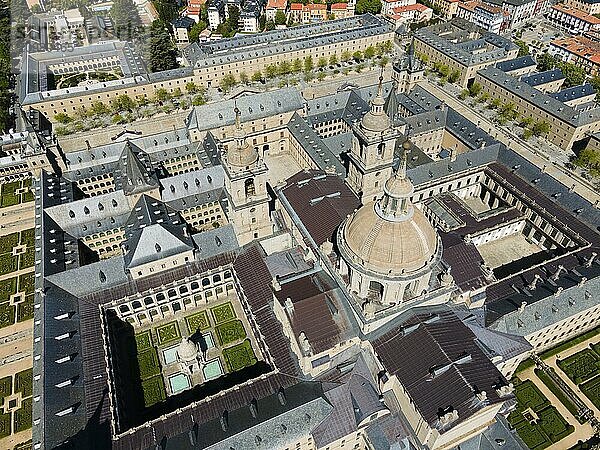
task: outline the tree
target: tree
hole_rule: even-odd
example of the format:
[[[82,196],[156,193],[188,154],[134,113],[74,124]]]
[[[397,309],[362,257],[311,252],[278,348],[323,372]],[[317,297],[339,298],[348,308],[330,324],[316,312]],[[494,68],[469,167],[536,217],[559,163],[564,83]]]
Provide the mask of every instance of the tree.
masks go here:
[[[227,22],[232,30],[237,30],[238,28],[239,21],[240,17],[240,8],[234,5],[232,5],[228,7],[228,15]]]
[[[265,68],[265,75],[267,79],[271,79],[276,77],[278,73],[278,69],[276,65],[270,64],[272,65],[267,65]]]
[[[273,22],[274,21],[270,19],[266,21],[265,26],[265,30],[267,31],[271,31],[275,29],[275,23]]]
[[[538,137],[544,136],[548,134],[550,130],[550,126],[548,122],[544,121],[536,121],[532,126],[531,130],[533,134],[534,135]]]
[[[600,177],[600,152],[589,147],[580,151],[576,158],[572,162],[577,166],[588,170],[591,175],[595,177]]]
[[[302,71],[302,65],[303,67],[302,60],[298,58],[295,58],[292,64],[292,72],[294,73],[298,73]]]
[[[555,67],[556,63],[556,61],[554,57],[545,51],[544,53],[537,57],[537,67],[538,71],[545,71],[550,70]]]
[[[363,54],[359,51],[355,51],[352,55],[352,57],[355,61],[356,62],[360,62],[363,58]]]
[[[338,64],[338,59],[336,54],[334,53],[330,56],[329,63],[332,67],[333,66]]]
[[[258,82],[262,81],[262,73],[259,71],[255,71],[257,72],[254,72],[251,78],[252,81],[254,82]]]
[[[454,83],[459,80],[461,73],[460,71],[455,69],[456,70],[452,70],[448,76],[448,80],[450,83]]]
[[[122,40],[132,40],[139,35],[142,28],[142,23],[138,13],[137,8],[133,0],[114,0],[109,13],[115,34]]]
[[[355,7],[356,14],[366,14],[364,13],[378,14],[381,12],[382,6],[381,0],[358,0],[356,4],[356,9]]]
[[[160,102],[164,102],[170,99],[171,97],[170,93],[165,89],[164,88],[160,88],[155,91],[155,96],[157,101]]]
[[[107,114],[111,111],[110,110],[106,104],[102,102],[96,101],[91,104],[90,109],[93,115],[103,115]]]
[[[291,66],[290,62],[284,60],[280,62],[277,69],[278,69],[278,74],[281,75],[286,75],[290,73],[291,71]]]
[[[62,124],[65,125],[73,121],[73,119],[65,113],[61,112],[55,115],[54,118],[57,122]]]
[[[309,72],[313,70],[314,66],[312,57],[309,54],[304,60],[304,70],[305,72]]]
[[[478,101],[482,103],[486,102],[488,101],[490,97],[489,93],[485,92],[482,92],[477,98]]]
[[[266,21],[266,16],[263,14],[262,13],[259,17],[258,24],[258,29],[262,31],[264,30],[268,31],[272,31],[271,30],[275,28],[273,28],[270,30],[267,30],[266,27],[267,19]]]
[[[326,67],[327,65],[327,58],[325,57],[320,57],[317,64],[319,69],[322,69]]]
[[[237,84],[234,74],[226,74],[222,79],[220,83],[220,87],[222,91],[226,93]]]
[[[317,76],[317,78],[319,81],[323,81],[325,79],[326,75],[326,73],[324,72],[319,72]]]
[[[198,92],[198,86],[193,82],[188,82],[187,84],[186,82],[185,88],[188,93],[193,94],[197,92]]]
[[[200,20],[200,21],[192,26],[188,33],[189,41],[193,43],[199,41],[199,37],[202,32],[208,27],[207,22]]]
[[[366,48],[364,52],[364,56],[366,59],[370,59],[374,57],[375,55],[375,48],[372,46],[370,46]]]
[[[469,95],[472,97],[476,97],[481,93],[482,89],[482,88],[481,84],[477,82],[473,82],[469,88]]]
[[[530,54],[528,45],[524,42],[521,40],[517,40],[516,39],[515,44],[519,47],[518,56],[519,57],[525,56]]]
[[[565,62],[558,62],[556,65],[562,72],[565,77],[564,87],[570,87],[579,85],[584,83],[587,75],[585,69],[579,67],[574,64]]]
[[[111,108],[114,112],[125,111],[130,111],[136,108],[136,102],[127,95],[125,93],[114,98],[110,102]]]
[[[495,109],[499,108],[501,104],[501,100],[499,98],[495,98],[491,100],[490,105],[491,107]]]
[[[155,19],[150,28],[149,35],[145,47],[145,52],[148,65],[148,69],[152,72],[158,72],[173,69],[180,66],[177,60],[178,52],[164,23]]]
[[[385,67],[389,62],[389,57],[385,56],[382,56],[379,60],[378,65],[381,67]]]
[[[347,50],[344,50],[342,53],[341,57],[341,61],[345,63],[347,63],[352,57],[351,53]]]
[[[192,100],[192,105],[196,106],[200,106],[206,103],[206,100],[204,95],[200,94],[195,96],[194,97]]]
[[[283,10],[277,10],[276,14],[275,15],[275,22],[273,22],[277,25],[285,25],[287,20],[286,15]]]
[[[469,90],[465,89],[463,89],[459,95],[458,98],[461,100],[465,100],[469,95]]]
[[[239,75],[240,83],[244,84],[245,85],[249,83],[249,78],[245,71],[241,71]]]

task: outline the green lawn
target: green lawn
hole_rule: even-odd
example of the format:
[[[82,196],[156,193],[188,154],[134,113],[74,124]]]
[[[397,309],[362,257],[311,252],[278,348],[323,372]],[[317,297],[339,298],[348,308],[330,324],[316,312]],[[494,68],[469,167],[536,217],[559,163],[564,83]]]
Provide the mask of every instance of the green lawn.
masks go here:
[[[15,383],[14,392],[21,392],[23,397],[27,397],[32,395],[32,383],[33,379],[32,372],[32,368],[19,372],[15,376]]]
[[[211,308],[211,310],[215,323],[218,324],[223,323],[236,318],[236,316],[232,303],[228,302],[221,305]]]
[[[17,277],[6,279],[0,282],[0,302],[8,301],[11,295],[15,294],[17,291]]]
[[[234,320],[222,324],[217,326],[215,330],[217,335],[218,340],[221,345],[226,345],[237,341],[246,338],[247,334],[241,321],[239,320]]]
[[[568,341],[563,343],[540,354],[540,359],[546,359],[550,357],[558,354],[572,347],[593,337],[600,333],[600,327],[597,327],[587,332]]]
[[[160,367],[156,351],[155,349],[151,348],[151,349],[139,352],[137,356],[139,365],[140,377],[143,380],[150,378],[156,375],[160,374]]]
[[[194,334],[198,330],[202,331],[208,329],[211,325],[206,311],[202,311],[186,317],[185,318],[186,324],[190,335]]]
[[[159,375],[148,379],[142,382],[142,387],[144,395],[145,406],[148,407],[156,403],[163,401],[166,397],[166,393],[163,379],[161,375]]]
[[[0,379],[0,405],[2,404],[3,398],[12,394],[12,375],[11,377],[10,375]]]
[[[30,294],[34,292],[35,288],[35,275],[34,271],[29,273],[20,275],[19,278],[19,285],[18,290],[21,292],[25,292],[26,294]]]
[[[9,326],[15,324],[15,306],[11,305],[7,302],[3,303],[0,303],[0,328]]]
[[[600,359],[596,352],[588,348],[581,351],[563,360],[557,360],[557,364],[574,383],[578,384],[591,378],[599,373]]]
[[[556,409],[533,383],[529,380],[520,383],[518,379],[514,379],[515,389],[515,395],[518,401],[516,409],[510,413],[508,420],[528,447],[533,450],[541,450],[559,441],[574,431],[574,427],[565,420]],[[537,422],[533,422],[532,418],[526,417],[528,408],[533,410],[538,417]]]
[[[171,322],[156,328],[158,339],[160,345],[172,342],[179,340],[180,336],[181,336],[179,330],[178,326],[176,321]]]
[[[152,338],[150,330],[148,330],[141,333],[136,334],[135,336],[137,351],[138,353],[152,348]]]
[[[10,412],[5,414],[0,414],[0,438],[3,438],[11,435],[11,416]]]
[[[15,411],[14,416],[14,429],[15,433],[28,429],[32,427],[32,398],[29,398],[22,401],[21,408]]]
[[[580,385],[579,387],[584,394],[588,397],[597,408],[600,408],[600,376],[598,376]]]
[[[577,406],[566,396],[554,382],[547,373],[539,369],[535,369],[535,374],[550,390],[557,398],[577,420],[581,423],[585,423],[585,419],[581,418],[579,414]]]
[[[0,275],[5,275],[17,270],[18,262],[18,257],[13,255],[9,253],[4,254],[0,255]]]
[[[25,321],[33,318],[34,314],[34,294],[30,294],[25,296],[25,298],[23,302],[17,304],[17,322]]]
[[[228,372],[233,372],[254,365],[257,361],[249,340],[246,340],[241,343],[223,350],[223,356],[225,360]]]

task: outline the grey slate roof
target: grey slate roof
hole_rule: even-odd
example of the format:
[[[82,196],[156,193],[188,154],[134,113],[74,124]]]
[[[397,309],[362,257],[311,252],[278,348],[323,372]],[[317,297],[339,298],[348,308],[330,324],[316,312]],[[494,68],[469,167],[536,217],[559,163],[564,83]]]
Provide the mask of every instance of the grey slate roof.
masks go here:
[[[124,257],[125,267],[132,268],[156,260],[176,255],[194,248],[193,242],[187,231],[187,226],[179,214],[168,207],[163,203],[146,195],[142,195],[134,207],[125,226],[125,237],[124,246],[126,250]]]
[[[495,419],[495,422],[483,432],[460,444],[460,450],[500,450],[504,449],[519,450],[528,450],[529,447],[523,442],[515,430],[511,427],[507,421],[502,415],[498,414]]]
[[[370,36],[376,36],[387,33],[393,33],[394,29],[393,25],[382,18],[368,14],[346,18],[317,23],[257,34],[247,35],[239,35],[233,38],[210,42],[200,45],[195,43],[183,49],[183,56],[191,65],[200,68],[218,66],[231,62],[248,60],[270,55],[275,55],[337,43],[341,43],[359,38]]]
[[[531,55],[528,55],[520,57],[514,59],[503,61],[496,63],[495,67],[506,73],[509,73],[513,71],[518,70],[525,68],[536,66],[537,64]]]
[[[235,114],[234,110],[236,106],[241,112],[241,123],[257,120],[275,115],[301,110],[304,106],[305,101],[299,91],[294,88],[285,88],[274,91],[253,94],[232,100],[227,100],[195,107],[186,120],[187,127],[199,130],[210,130],[235,124]]]
[[[590,96],[591,97],[595,96],[596,92],[593,86],[589,83],[584,84],[563,89],[560,91],[550,95],[559,101],[564,102],[570,101]]]
[[[513,77],[494,67],[488,67],[478,71],[479,75],[509,91],[511,93],[534,105],[544,111],[575,127],[585,125],[600,120],[600,107],[589,111],[581,112],[565,104],[551,96],[536,89],[528,84]]]
[[[153,169],[149,156],[141,148],[129,141],[127,141],[117,163],[113,176],[117,190],[122,190],[127,195],[138,194],[158,187],[159,184],[157,176]]]
[[[534,87],[542,85],[553,81],[565,79],[565,77],[561,70],[556,68],[550,70],[531,74],[522,76],[520,80]]]
[[[197,249],[196,254],[196,259],[206,259],[224,253],[237,250],[239,246],[233,225],[229,224],[224,226],[192,235],[192,239]]]
[[[163,202],[168,203],[173,206],[179,200],[193,196],[197,196],[200,200],[207,199],[203,203],[209,201],[206,196],[201,195],[211,191],[223,189],[224,183],[224,171],[221,165],[204,168],[200,170],[191,171],[175,175],[171,177],[161,179],[160,183],[163,188],[161,195]],[[187,208],[176,208],[181,210]]]

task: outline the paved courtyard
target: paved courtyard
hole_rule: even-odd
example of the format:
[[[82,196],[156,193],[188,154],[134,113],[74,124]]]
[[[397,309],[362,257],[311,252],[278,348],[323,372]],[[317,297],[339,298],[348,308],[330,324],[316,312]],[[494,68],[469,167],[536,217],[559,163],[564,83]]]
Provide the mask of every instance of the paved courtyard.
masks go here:
[[[521,233],[517,233],[477,246],[479,252],[488,266],[492,268],[499,267],[511,262],[541,251],[537,245],[530,243]]]

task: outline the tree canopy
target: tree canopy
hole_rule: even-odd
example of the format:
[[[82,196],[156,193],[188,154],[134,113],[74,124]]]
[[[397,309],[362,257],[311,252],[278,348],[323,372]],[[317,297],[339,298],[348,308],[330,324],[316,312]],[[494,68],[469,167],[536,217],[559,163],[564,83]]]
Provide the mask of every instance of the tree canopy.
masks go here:
[[[381,0],[358,0],[356,4],[356,14],[366,14],[364,13],[378,14],[381,12],[382,6]]]
[[[150,27],[144,48],[147,60],[148,68],[151,72],[155,72],[173,69],[179,66],[177,59],[178,52],[164,23],[159,20],[155,20]]]
[[[113,4],[109,12],[109,15],[112,21],[115,33],[121,40],[132,40],[139,35],[143,27],[136,6],[132,0],[114,0]]]
[[[278,25],[285,25],[287,20],[286,15],[282,10],[277,10],[276,14],[275,15],[275,24]]]

